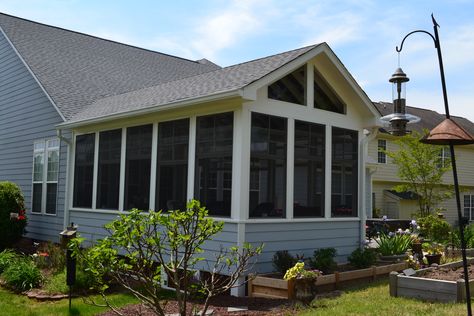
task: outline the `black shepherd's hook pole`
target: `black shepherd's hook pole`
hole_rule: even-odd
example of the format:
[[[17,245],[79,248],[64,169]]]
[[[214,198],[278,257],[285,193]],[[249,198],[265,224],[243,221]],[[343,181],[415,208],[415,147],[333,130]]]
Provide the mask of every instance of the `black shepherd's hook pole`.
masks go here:
[[[468,269],[466,254],[466,242],[464,236],[465,221],[463,219],[461,211],[460,194],[454,147],[453,143],[450,143],[451,162],[453,175],[458,217],[461,243],[461,249],[463,265],[466,296],[467,315],[472,316],[471,306],[470,291]],[[439,26],[432,13],[432,19],[434,32],[434,36],[429,32],[422,30],[418,30],[408,33],[403,39],[401,43],[400,48],[396,47],[396,51],[400,53],[403,48],[404,41],[412,34],[417,33],[424,33],[430,36],[434,42],[438,57],[441,80],[446,117],[446,120],[450,118],[445,77],[441,51],[441,47],[438,32],[438,28]]]

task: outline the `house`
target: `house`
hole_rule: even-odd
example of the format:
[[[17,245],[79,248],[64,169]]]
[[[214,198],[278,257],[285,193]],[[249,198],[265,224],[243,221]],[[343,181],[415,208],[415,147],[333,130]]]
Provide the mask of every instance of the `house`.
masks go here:
[[[310,255],[316,248],[335,247],[341,260],[359,246],[365,235],[365,217],[367,213],[366,184],[369,174],[365,167],[369,136],[378,129],[379,112],[326,43],[306,47],[222,68],[205,59],[193,61],[103,39],[7,15],[0,14],[0,179],[19,183],[25,195],[29,220],[27,236],[44,240],[57,240],[59,232],[71,221],[79,225],[79,233],[91,242],[105,235],[103,225],[128,209],[165,209],[181,207],[188,199],[197,198],[208,207],[211,215],[225,222],[224,231],[205,247],[208,252],[244,242],[266,244],[255,268],[260,272],[273,271],[271,260],[276,251],[283,250]]]
[[[368,166],[371,170],[372,188],[368,192],[372,191],[372,206],[381,210],[382,215],[386,215],[390,218],[410,219],[418,209],[417,196],[412,192],[397,193],[393,190],[394,186],[401,183],[397,175],[397,167],[382,150],[396,151],[399,146],[393,142],[397,139],[382,129],[374,133],[369,143]],[[455,149],[459,183],[461,187],[461,204],[463,215],[474,221],[474,145],[456,146]],[[427,109],[412,107],[407,107],[407,112],[421,118],[420,122],[409,125],[409,129],[421,132],[425,129],[431,130],[445,119],[445,115]],[[448,221],[452,224],[458,223],[456,201],[454,197],[439,204],[438,207],[444,209],[443,213]],[[459,117],[451,117],[473,136],[474,134],[474,123],[465,118]],[[374,104],[383,116],[391,113],[393,105],[387,103],[379,102]],[[450,157],[449,147],[440,147],[440,163],[444,163],[445,159]],[[443,184],[454,185],[452,172],[448,171],[443,177]],[[373,216],[369,213],[368,218]]]

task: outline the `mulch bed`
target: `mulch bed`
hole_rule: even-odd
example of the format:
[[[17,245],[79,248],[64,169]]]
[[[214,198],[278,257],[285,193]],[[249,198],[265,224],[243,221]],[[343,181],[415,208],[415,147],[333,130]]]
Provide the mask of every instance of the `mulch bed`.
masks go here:
[[[247,315],[251,316],[258,315],[271,315],[275,316],[294,315],[296,310],[293,303],[287,300],[257,298],[226,296],[220,296],[213,298],[208,310],[213,310],[213,315],[224,315],[222,316],[233,315],[240,316]],[[141,304],[136,304],[134,305],[129,305],[119,309],[123,314],[129,316],[136,315],[151,316],[156,315]],[[170,301],[166,304],[165,313],[169,314],[178,313],[178,305],[176,301]],[[228,311],[228,307],[245,307],[249,309],[245,311],[231,312]],[[117,316],[112,310],[101,314],[99,316]],[[195,310],[202,310],[203,305],[198,303],[194,302]],[[190,310],[191,312],[192,304],[188,303],[189,312]]]
[[[419,277],[441,280],[452,281],[456,281],[459,279],[464,279],[464,275],[463,268],[464,267],[454,268],[437,267],[427,272],[422,276]],[[470,265],[469,267],[468,265],[468,270],[469,278],[472,279],[474,278],[474,266]]]

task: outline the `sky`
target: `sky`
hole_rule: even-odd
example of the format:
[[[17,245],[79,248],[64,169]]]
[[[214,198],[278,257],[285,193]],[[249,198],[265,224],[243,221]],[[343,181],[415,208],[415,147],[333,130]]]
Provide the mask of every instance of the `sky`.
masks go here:
[[[432,12],[440,26],[439,32],[445,71],[450,111],[452,115],[464,116],[474,122],[474,80],[468,76],[474,73],[474,0],[429,1],[341,0],[187,0],[162,1],[158,0],[0,0],[0,12],[141,47],[194,60],[206,58],[221,66],[227,66],[321,42],[327,42],[355,79],[373,101],[391,101],[391,87],[388,80],[398,65],[398,55],[395,48],[409,32],[420,29],[433,33]],[[425,34],[414,34],[406,40],[400,56],[400,65],[411,80],[407,84],[407,104],[445,113],[436,51],[432,39]]]

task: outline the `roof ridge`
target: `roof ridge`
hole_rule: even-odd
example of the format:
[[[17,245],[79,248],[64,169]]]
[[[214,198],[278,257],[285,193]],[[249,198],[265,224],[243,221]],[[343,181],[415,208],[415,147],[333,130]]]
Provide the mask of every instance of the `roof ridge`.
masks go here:
[[[309,45],[302,47],[286,51],[285,51],[262,57],[261,57],[247,61],[242,62],[224,67],[220,68],[223,69],[224,69],[232,67],[237,66],[264,59],[269,58],[287,53],[293,52],[299,50],[301,50],[309,48],[314,48],[320,45],[321,44],[312,44],[314,45]]]
[[[8,17],[32,23],[56,29],[63,31],[77,34],[82,36],[86,36],[95,39],[108,42],[115,44],[121,45],[140,50],[156,54],[158,54],[186,61],[194,63],[199,64],[196,60],[193,60],[157,51],[121,42],[109,39],[104,38],[97,36],[81,32],[72,30],[57,26],[46,24],[41,22],[35,21],[20,17],[0,12],[0,14]]]

